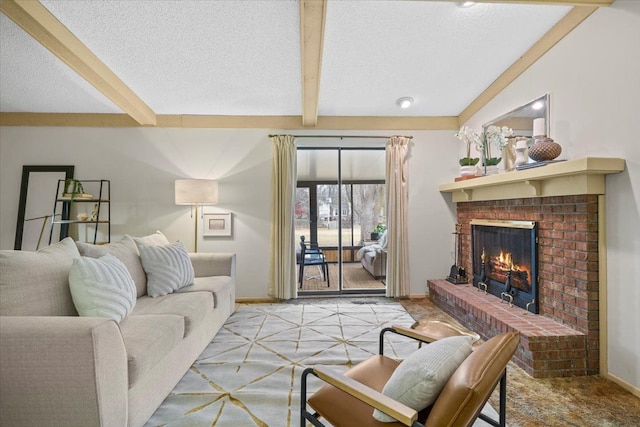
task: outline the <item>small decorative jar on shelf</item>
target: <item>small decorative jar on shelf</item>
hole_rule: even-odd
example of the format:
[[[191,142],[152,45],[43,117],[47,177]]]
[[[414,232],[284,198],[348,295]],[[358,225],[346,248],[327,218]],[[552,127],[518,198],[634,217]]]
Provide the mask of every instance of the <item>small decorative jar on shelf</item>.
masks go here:
[[[543,137],[536,137],[534,144],[529,148],[529,157],[533,160],[538,162],[554,160],[556,158],[561,154],[562,150],[561,146],[550,138],[542,136]]]
[[[562,150],[561,146],[552,139],[546,136],[545,118],[538,118],[533,120],[533,126],[534,144],[529,149],[529,157],[533,160],[537,162],[550,161],[556,158],[561,154]]]

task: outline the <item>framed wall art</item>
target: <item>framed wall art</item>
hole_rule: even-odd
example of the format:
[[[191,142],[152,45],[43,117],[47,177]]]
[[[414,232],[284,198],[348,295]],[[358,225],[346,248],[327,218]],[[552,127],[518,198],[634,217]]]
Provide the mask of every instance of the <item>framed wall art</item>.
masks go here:
[[[203,224],[203,236],[231,236],[231,213],[204,213],[203,216],[204,217]]]

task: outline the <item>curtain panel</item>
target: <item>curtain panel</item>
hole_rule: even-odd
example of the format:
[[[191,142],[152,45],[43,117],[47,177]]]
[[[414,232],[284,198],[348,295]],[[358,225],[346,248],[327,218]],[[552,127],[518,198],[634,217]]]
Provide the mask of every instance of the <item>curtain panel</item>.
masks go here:
[[[294,221],[295,191],[297,176],[296,147],[293,136],[287,135],[277,135],[271,137],[273,148],[272,176],[271,223],[270,269],[268,291],[268,295],[281,299],[297,298],[295,259],[295,234]]]
[[[387,282],[386,297],[406,297],[410,295],[408,238],[408,154],[410,138],[398,136],[394,136],[389,139],[386,148],[387,223],[388,229],[387,236],[388,240],[387,247]]]

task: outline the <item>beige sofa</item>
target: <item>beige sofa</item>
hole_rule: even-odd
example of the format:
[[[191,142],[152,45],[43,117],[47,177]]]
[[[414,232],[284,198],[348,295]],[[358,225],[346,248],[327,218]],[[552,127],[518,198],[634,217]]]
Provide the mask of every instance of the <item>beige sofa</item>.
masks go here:
[[[369,251],[365,252],[361,259],[361,263],[364,268],[372,275],[374,279],[384,279],[386,275],[387,254],[385,249],[381,249],[378,251]]]
[[[374,241],[364,242],[363,247],[358,250],[357,257],[361,262],[362,266],[376,279],[383,279],[386,277],[387,255],[387,231],[385,230],[378,241]]]
[[[37,252],[0,251],[0,426],[103,426],[142,426],[182,377],[235,309],[235,254],[190,254],[196,277],[194,284],[169,295],[152,298],[146,295],[135,242],[126,236],[121,242],[95,247],[77,245],[88,255],[98,256],[106,251],[121,259],[134,279],[138,295],[132,312],[121,322],[98,317],[78,317],[69,291],[68,276],[73,259],[81,255],[75,243],[69,238]]]

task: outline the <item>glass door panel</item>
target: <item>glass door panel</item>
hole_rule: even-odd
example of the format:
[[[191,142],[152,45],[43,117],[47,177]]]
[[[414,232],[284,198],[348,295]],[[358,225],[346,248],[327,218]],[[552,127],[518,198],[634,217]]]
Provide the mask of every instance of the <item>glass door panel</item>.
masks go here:
[[[300,293],[309,294],[334,293],[383,293],[385,288],[386,261],[385,254],[381,254],[380,247],[371,247],[372,251],[363,262],[363,246],[377,244],[380,238],[371,235],[378,225],[386,223],[385,190],[384,180],[385,170],[385,151],[380,149],[322,148],[298,148],[298,183],[295,212],[296,226],[296,245],[304,234],[306,241],[316,242],[329,263],[330,287],[321,275],[312,276],[305,271]]]

